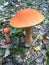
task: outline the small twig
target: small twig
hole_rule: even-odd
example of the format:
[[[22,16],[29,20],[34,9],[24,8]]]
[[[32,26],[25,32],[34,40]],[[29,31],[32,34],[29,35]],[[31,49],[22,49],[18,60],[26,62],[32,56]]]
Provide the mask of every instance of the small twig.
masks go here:
[[[39,34],[34,41],[34,43],[33,41],[28,51],[31,51],[32,47],[33,49],[33,44],[35,44],[39,37]]]
[[[33,41],[27,53],[26,54],[26,58],[25,56],[24,63],[26,61],[29,55],[31,50],[32,50],[33,46],[33,44],[35,44],[39,37],[39,34],[34,41],[34,43]]]

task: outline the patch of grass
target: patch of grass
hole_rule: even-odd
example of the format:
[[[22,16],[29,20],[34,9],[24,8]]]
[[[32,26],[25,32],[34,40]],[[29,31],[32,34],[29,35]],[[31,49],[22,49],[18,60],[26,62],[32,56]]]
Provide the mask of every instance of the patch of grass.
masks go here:
[[[2,53],[4,57],[5,51],[5,49],[2,49]]]
[[[49,65],[49,56],[47,60],[47,65]]]
[[[47,49],[47,65],[49,65],[49,49]]]
[[[2,4],[4,1],[5,0],[0,0],[0,4]]]

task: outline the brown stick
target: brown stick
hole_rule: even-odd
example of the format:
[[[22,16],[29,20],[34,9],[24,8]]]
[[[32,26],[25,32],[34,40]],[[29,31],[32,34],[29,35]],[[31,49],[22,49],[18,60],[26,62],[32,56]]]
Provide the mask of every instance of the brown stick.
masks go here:
[[[31,45],[27,53],[26,52],[26,56],[24,60],[25,61],[26,61],[29,55],[31,50],[32,50],[33,46],[33,44],[35,44],[38,39],[39,36],[39,34]]]

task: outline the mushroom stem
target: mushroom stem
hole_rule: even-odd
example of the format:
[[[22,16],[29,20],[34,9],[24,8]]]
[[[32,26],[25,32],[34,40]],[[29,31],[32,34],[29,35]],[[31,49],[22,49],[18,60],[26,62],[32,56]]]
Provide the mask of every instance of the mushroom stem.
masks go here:
[[[8,34],[5,34],[6,42],[9,43],[10,43],[10,39]]]
[[[32,27],[28,27],[25,29],[26,41],[26,45],[29,46],[30,46],[30,45],[32,42]]]

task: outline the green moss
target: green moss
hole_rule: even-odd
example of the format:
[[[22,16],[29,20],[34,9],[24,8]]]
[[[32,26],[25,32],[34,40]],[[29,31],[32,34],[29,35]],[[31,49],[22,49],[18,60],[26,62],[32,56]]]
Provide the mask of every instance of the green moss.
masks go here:
[[[47,60],[47,65],[49,65],[49,56]]]

